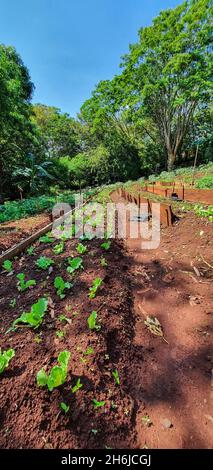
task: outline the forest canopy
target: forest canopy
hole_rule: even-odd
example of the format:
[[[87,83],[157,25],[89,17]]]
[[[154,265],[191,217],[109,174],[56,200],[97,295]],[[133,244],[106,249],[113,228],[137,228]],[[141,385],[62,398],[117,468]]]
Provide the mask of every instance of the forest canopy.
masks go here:
[[[109,80],[103,80],[97,84],[90,97],[82,106],[76,119],[56,107],[39,104],[32,104],[34,86],[27,68],[14,47],[0,44],[0,203],[6,198],[16,198],[48,192],[50,187],[57,189],[75,189],[80,187],[140,178],[168,169],[192,165],[197,149],[199,164],[212,160],[213,144],[213,123],[212,82],[213,65],[212,54],[212,30],[213,4],[212,0],[192,0],[184,2],[176,8],[163,11],[154,19],[151,25],[140,29],[137,44],[130,44],[128,53],[121,59],[120,73]]]

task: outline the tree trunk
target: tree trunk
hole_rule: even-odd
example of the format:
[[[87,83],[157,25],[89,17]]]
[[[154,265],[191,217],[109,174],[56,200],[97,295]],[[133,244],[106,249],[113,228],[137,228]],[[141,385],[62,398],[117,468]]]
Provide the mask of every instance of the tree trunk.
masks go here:
[[[176,154],[173,152],[168,152],[167,165],[168,171],[172,171],[176,157]]]

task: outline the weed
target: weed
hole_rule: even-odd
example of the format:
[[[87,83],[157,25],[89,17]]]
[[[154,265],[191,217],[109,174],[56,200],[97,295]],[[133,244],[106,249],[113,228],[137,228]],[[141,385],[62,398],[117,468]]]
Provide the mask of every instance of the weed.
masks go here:
[[[141,418],[143,425],[144,425],[148,427],[150,427],[152,424],[152,422],[148,414],[146,414]]]
[[[36,285],[36,281],[35,280],[31,280],[25,281],[25,277],[24,273],[21,273],[16,276],[18,280],[18,282],[17,287],[20,292],[24,291]]]
[[[30,246],[27,250],[27,254],[30,256],[34,255],[35,246],[34,248],[34,246]]]
[[[15,355],[15,350],[13,349],[8,349],[7,351],[1,352],[1,347],[0,350],[0,375],[8,366],[10,361]]]
[[[17,302],[16,298],[13,298],[10,302],[9,304],[11,308],[14,308],[15,307]]]
[[[61,330],[57,330],[56,333],[55,333],[58,338],[62,339],[65,335],[65,333]]]
[[[103,281],[101,278],[96,278],[92,283],[92,287],[89,288],[90,293],[89,294],[89,298],[91,299],[95,298],[98,288],[100,287]]]
[[[105,258],[105,257],[102,256],[100,259],[100,263],[102,267],[104,267],[108,266],[108,264]]]
[[[51,391],[55,388],[60,386],[61,385],[66,381],[68,366],[69,361],[71,356],[70,352],[69,352],[65,350],[60,353],[58,357],[58,362],[60,365],[53,366],[48,376],[43,368],[37,373],[37,384],[40,388],[41,387],[47,386],[49,391]]]
[[[84,353],[84,355],[90,355],[94,353],[94,349],[92,347],[88,347]]]

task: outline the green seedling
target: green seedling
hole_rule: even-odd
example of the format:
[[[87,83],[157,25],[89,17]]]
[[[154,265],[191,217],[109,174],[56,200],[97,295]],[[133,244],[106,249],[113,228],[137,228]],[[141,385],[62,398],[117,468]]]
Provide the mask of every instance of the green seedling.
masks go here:
[[[75,386],[73,387],[72,387],[71,391],[72,389],[72,393],[76,393],[79,389],[83,387],[83,383],[82,385],[81,380],[82,379],[78,378]]]
[[[25,312],[18,318],[14,321],[12,325],[12,329],[16,328],[17,324],[22,323],[26,324],[30,327],[34,328],[38,328],[41,325],[42,321],[47,309],[48,303],[47,299],[43,298],[40,298],[37,303],[33,304],[29,313],[25,313]]]
[[[87,360],[83,357],[80,357],[80,362],[84,364],[87,364]]]
[[[99,431],[95,429],[91,429],[91,431],[95,436],[98,432]]]
[[[38,345],[42,340],[39,334],[38,334],[34,336],[34,340]]]
[[[55,240],[54,239],[52,236],[51,238],[49,234],[47,234],[39,238],[39,242],[42,243],[51,243]]]
[[[25,281],[25,277],[24,273],[21,273],[17,275],[18,282],[17,287],[20,292],[24,291],[36,285],[36,281],[35,280],[31,280]]]
[[[92,311],[92,312],[89,316],[87,320],[88,324],[90,330],[98,330],[96,331],[100,330],[101,326],[96,324],[97,317],[97,313],[96,311]]]
[[[89,288],[90,293],[89,294],[89,298],[91,299],[95,298],[98,288],[100,287],[103,281],[101,278],[96,278],[92,283],[92,287]]]
[[[64,315],[63,314],[59,316],[59,320],[62,322],[66,322],[70,324],[72,323],[72,320]]]
[[[57,294],[61,300],[65,298],[65,292],[64,294],[65,289],[70,289],[72,286],[72,284],[68,282],[64,282],[63,278],[59,276],[58,275],[55,279],[54,284],[55,289],[56,289]]]
[[[117,385],[120,385],[120,380],[119,375],[117,369],[115,369],[112,373],[113,376]]]
[[[68,364],[71,356],[70,352],[69,352],[65,350],[60,353],[58,357],[58,361],[59,365],[54,366],[51,370],[48,376],[43,368],[37,373],[37,384],[40,388],[41,387],[47,386],[48,390],[51,391],[55,388],[56,388],[63,384],[66,380],[68,368]]]
[[[105,405],[105,401],[98,401],[95,399],[93,399],[92,402],[95,409],[102,407]]]
[[[100,259],[100,263],[102,267],[104,267],[108,266],[108,264],[105,258],[102,256]]]
[[[93,354],[94,353],[94,349],[92,347],[88,347],[84,353],[84,355],[88,355],[86,356]]]
[[[84,254],[87,250],[87,247],[81,243],[80,242],[77,246],[77,248],[76,248],[78,253],[80,254]]]
[[[45,256],[41,256],[36,262],[36,266],[40,269],[47,270],[53,263],[54,265],[54,261],[51,259]]]
[[[59,331],[55,331],[57,332],[55,333],[58,338],[62,339],[65,335],[65,333],[61,330],[57,330]]]
[[[150,427],[152,424],[152,422],[148,414],[147,414],[143,416],[141,420],[142,420],[143,425],[148,426],[146,427]]]
[[[61,402],[60,405],[61,410],[64,411],[65,414],[67,414],[70,408],[70,407],[63,402]]]
[[[8,271],[6,272],[11,273],[13,270],[13,264],[10,260],[6,260],[2,263],[4,264],[2,265],[5,271]]]
[[[17,302],[16,298],[13,298],[10,302],[9,304],[11,308],[15,308]]]
[[[106,251],[108,251],[111,245],[111,241],[106,241],[108,242],[104,242],[101,244],[101,248],[102,248]]]
[[[30,246],[27,250],[27,254],[30,256],[34,255],[35,246],[34,248],[34,246]]]
[[[82,266],[83,261],[81,257],[78,257],[74,258],[70,258],[68,259],[69,265],[68,269],[67,267],[67,271],[69,274],[73,274],[76,270],[81,269],[83,269],[83,264]]]
[[[55,246],[53,249],[54,254],[58,255],[62,253],[64,250],[65,246],[63,241],[58,244],[56,245]]]
[[[13,349],[8,349],[7,351],[1,352],[1,347],[0,350],[0,374],[4,372],[4,371],[8,366],[10,361],[15,355],[15,350]]]

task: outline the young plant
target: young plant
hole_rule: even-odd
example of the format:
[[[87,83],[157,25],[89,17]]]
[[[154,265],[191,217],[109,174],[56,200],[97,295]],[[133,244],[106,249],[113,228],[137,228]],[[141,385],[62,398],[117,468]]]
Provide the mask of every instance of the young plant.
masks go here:
[[[67,268],[67,272],[71,274],[73,274],[76,270],[81,269],[83,269],[83,264],[82,266],[83,261],[81,257],[77,257],[73,258],[69,258],[68,260],[69,264],[69,267]]]
[[[63,384],[66,380],[68,368],[68,364],[71,356],[70,352],[69,352],[65,350],[60,353],[58,357],[58,361],[59,365],[53,366],[48,376],[43,368],[37,373],[37,384],[40,388],[41,387],[47,386],[48,390],[51,391],[55,388],[56,388]]]
[[[93,311],[90,315],[87,320],[88,324],[90,330],[96,330],[96,331],[100,330],[101,326],[96,324],[97,316],[97,312],[95,311]]]
[[[91,299],[95,298],[98,288],[100,287],[103,281],[101,278],[96,278],[92,283],[92,287],[89,288],[90,293],[89,294],[89,298]]]
[[[100,263],[102,267],[104,267],[108,266],[108,264],[105,258],[105,257],[102,256],[100,259]]]
[[[30,327],[34,328],[38,328],[41,324],[43,320],[43,318],[46,312],[48,304],[48,300],[44,298],[42,298],[38,300],[38,302],[32,305],[30,312],[27,313],[25,312],[18,318],[13,322],[12,327],[13,328],[15,328],[17,324],[22,323],[26,324]]]
[[[61,402],[60,405],[61,410],[64,411],[65,414],[67,414],[70,408],[70,407],[63,402]]]
[[[36,262],[36,266],[40,269],[47,270],[53,263],[54,265],[54,261],[51,259],[45,256],[41,256]]]
[[[84,254],[87,250],[87,247],[81,243],[80,242],[77,246],[77,248],[76,248],[78,253],[80,254]]]
[[[25,281],[25,277],[24,273],[21,273],[17,275],[18,282],[17,287],[20,292],[24,291],[30,288],[31,287],[36,285],[36,281],[35,280],[31,280]]]
[[[15,350],[13,349],[8,349],[7,351],[1,352],[1,347],[0,350],[0,375],[8,366],[10,361],[15,355]]]
[[[95,409],[102,407],[105,405],[105,401],[98,401],[95,399],[93,399],[92,402]]]
[[[94,353],[94,349],[92,347],[88,347],[84,353],[84,355],[90,355]]]
[[[6,260],[4,261],[2,267],[3,265],[4,270],[10,273],[13,271],[13,264],[10,260]]]
[[[54,254],[58,255],[62,253],[64,250],[65,246],[63,241],[62,240],[59,244],[55,245],[55,247],[53,249]]]
[[[108,251],[111,245],[111,241],[106,241],[108,242],[104,242],[101,244],[101,248],[102,248],[106,251]]]
[[[52,236],[51,238],[49,234],[47,234],[45,235],[40,237],[39,240],[40,243],[51,243],[55,240],[54,239]]]
[[[64,315],[63,314],[59,316],[59,320],[62,322],[66,322],[70,324],[72,323],[72,320]]]
[[[10,302],[9,304],[11,308],[14,308],[15,307],[17,302],[16,298],[13,298]]]
[[[82,379],[78,378],[75,386],[73,387],[72,388],[72,393],[76,393],[79,389],[83,387],[83,383],[82,385],[81,380]]]
[[[56,330],[56,336],[61,339],[65,336],[65,334],[62,330],[58,330],[57,332]]]
[[[61,300],[62,299],[65,298],[65,292],[64,294],[65,289],[70,289],[72,286],[72,284],[68,282],[64,282],[63,278],[59,276],[55,277],[54,286],[56,290],[57,294]]]
[[[34,246],[30,246],[27,250],[27,254],[30,256],[34,255],[35,246],[34,248]]]
[[[117,369],[115,369],[112,373],[113,376],[115,380],[115,383],[118,385],[120,385],[120,380],[119,375]]]

